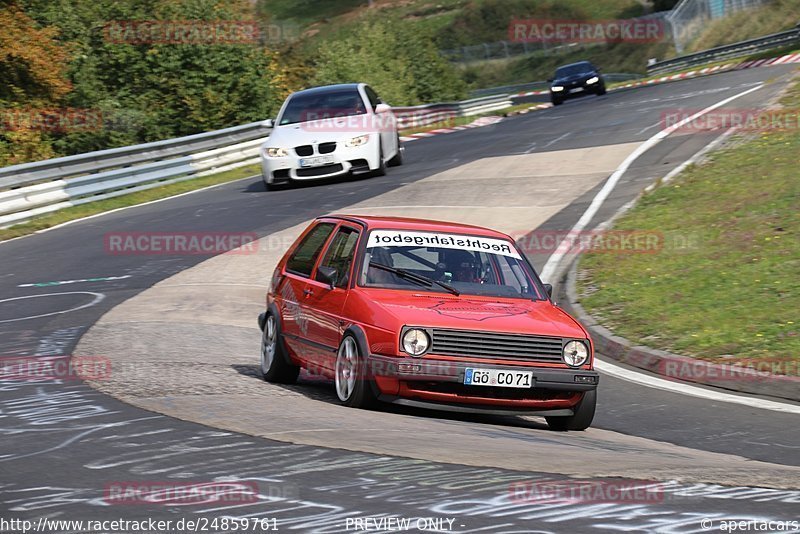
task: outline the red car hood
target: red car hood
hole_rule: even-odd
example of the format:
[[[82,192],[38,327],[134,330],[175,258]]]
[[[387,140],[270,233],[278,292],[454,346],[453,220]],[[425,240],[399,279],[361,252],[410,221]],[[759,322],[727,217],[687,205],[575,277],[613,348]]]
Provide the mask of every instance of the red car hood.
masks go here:
[[[531,301],[523,299],[488,299],[483,297],[439,295],[403,291],[371,289],[366,291],[371,301],[380,306],[404,325],[527,334],[562,337],[587,338],[586,334],[576,321],[559,308],[547,301]]]

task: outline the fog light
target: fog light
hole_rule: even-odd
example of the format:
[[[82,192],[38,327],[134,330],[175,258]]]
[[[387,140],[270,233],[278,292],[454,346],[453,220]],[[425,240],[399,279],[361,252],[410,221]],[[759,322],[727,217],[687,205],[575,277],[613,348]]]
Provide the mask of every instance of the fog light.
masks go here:
[[[592,384],[596,383],[596,378],[595,376],[583,375],[575,375],[573,380],[577,383],[585,383]]]
[[[421,365],[417,364],[405,363],[399,363],[398,366],[398,371],[401,373],[419,373],[421,370]]]

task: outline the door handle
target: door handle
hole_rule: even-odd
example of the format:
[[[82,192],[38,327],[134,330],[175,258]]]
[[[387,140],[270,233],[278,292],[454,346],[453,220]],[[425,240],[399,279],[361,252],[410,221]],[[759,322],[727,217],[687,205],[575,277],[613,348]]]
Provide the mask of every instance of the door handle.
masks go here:
[[[303,293],[305,296],[309,296],[313,294],[313,290],[309,288],[305,288],[303,291]]]

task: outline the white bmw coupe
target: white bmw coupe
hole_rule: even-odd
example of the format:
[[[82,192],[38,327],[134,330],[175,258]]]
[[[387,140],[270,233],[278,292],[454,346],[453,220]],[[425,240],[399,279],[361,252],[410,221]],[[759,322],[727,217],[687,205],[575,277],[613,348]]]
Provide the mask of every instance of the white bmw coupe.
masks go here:
[[[274,127],[269,138],[261,147],[260,153],[263,179],[267,189],[294,181],[327,178],[348,174],[363,174],[384,175],[388,166],[402,165],[403,153],[397,129],[397,121],[390,106],[383,102],[371,87],[363,83],[323,86],[295,92],[286,99],[276,119],[265,124]]]

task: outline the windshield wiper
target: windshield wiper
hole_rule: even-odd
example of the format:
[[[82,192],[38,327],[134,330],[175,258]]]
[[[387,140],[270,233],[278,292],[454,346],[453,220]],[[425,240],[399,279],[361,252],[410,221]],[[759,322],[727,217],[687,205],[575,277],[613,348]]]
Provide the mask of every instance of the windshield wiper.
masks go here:
[[[379,263],[374,262],[370,262],[369,266],[377,268],[394,274],[400,277],[427,287],[431,287],[435,284],[441,287],[456,296],[461,295],[459,291],[453,287],[445,283],[414,273],[401,269],[396,268]]]

